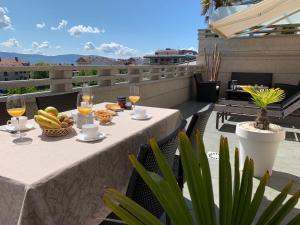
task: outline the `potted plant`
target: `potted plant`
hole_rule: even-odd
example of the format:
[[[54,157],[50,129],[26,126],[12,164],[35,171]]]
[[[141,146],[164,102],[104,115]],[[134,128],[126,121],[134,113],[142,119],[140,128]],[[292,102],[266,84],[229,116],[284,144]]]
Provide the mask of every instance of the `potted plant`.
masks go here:
[[[206,73],[208,77],[208,81],[198,81],[198,79],[194,79],[196,80],[197,90],[197,100],[203,102],[216,102],[218,99],[220,90],[219,71],[221,63],[221,54],[218,48],[217,44],[216,43],[214,49],[211,54],[210,56],[204,48],[205,64]]]
[[[277,125],[270,123],[267,113],[267,106],[270,104],[279,102],[283,100],[285,95],[283,90],[276,88],[256,90],[253,86],[247,86],[242,89],[247,92],[251,95],[254,104],[260,108],[258,115],[255,121],[238,123],[236,129],[236,133],[239,138],[240,154],[242,160],[244,160],[247,156],[253,159],[255,164],[254,176],[262,177],[267,169],[271,175],[272,174],[272,170],[277,153],[278,146],[285,138],[285,132],[283,128]]]
[[[216,209],[214,200],[212,179],[208,160],[200,133],[198,131],[196,137],[198,147],[194,150],[190,141],[184,132],[179,133],[179,148],[185,177],[191,198],[193,210],[193,214],[189,209],[186,201],[176,181],[176,179],[168,162],[163,156],[157,144],[153,138],[150,143],[161,172],[161,174],[157,174],[148,171],[140,164],[135,156],[130,155],[130,159],[132,164],[142,178],[155,195],[174,225],[249,225],[254,224],[254,218],[256,225],[279,225],[288,214],[296,205],[300,196],[300,191],[297,192],[285,202],[286,198],[293,185],[292,183],[287,184],[281,192],[256,219],[256,215],[263,199],[265,188],[268,182],[269,174],[267,171],[262,178],[256,192],[252,196],[254,163],[252,159],[246,158],[242,175],[239,171],[239,153],[237,149],[235,152],[234,165],[234,172],[232,173],[230,164],[228,142],[226,138],[221,137],[220,146],[219,175],[219,219],[217,219]],[[164,225],[161,221],[146,210],[120,192],[112,188],[107,188],[103,196],[104,203],[120,218],[127,224],[134,225]],[[291,220],[287,225],[295,225],[300,223],[300,214],[299,214]],[[196,150],[198,154],[200,156],[196,158]]]

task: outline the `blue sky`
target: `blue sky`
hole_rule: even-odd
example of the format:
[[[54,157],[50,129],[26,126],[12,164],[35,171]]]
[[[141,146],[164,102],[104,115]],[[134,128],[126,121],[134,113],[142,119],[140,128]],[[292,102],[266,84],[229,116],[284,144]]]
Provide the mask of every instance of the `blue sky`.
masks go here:
[[[141,56],[166,47],[175,48],[197,48],[197,30],[206,25],[200,15],[201,9],[200,0],[102,0],[88,0],[82,1],[60,0],[28,0],[24,1],[16,0],[0,0],[0,51],[27,53],[41,53],[47,55],[68,54],[72,53],[81,54],[94,54],[119,58],[124,58],[132,56]]]

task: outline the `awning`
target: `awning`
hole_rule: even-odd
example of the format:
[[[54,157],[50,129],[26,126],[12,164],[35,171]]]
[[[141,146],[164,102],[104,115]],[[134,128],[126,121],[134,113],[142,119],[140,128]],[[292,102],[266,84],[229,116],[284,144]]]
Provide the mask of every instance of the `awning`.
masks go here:
[[[246,9],[224,18],[225,19],[218,20],[210,24],[209,25],[210,29],[222,36],[226,38],[234,37],[235,35],[240,34],[244,32],[247,33],[251,28],[262,25],[265,26],[273,24],[299,11],[300,11],[300,0],[265,0],[261,2],[253,5]]]

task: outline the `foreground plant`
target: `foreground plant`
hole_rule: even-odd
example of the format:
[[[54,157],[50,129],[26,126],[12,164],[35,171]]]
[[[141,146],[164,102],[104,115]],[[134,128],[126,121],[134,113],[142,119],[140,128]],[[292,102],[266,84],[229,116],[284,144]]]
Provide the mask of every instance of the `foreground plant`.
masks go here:
[[[254,104],[260,107],[260,111],[255,122],[255,128],[257,128],[263,130],[269,130],[269,126],[270,122],[268,117],[267,114],[267,107],[268,105],[282,101],[285,97],[285,95],[284,91],[278,88],[264,89],[257,90],[252,86],[246,86],[242,89],[247,92],[251,95]]]
[[[173,225],[217,225],[217,216],[216,216],[212,182],[209,164],[202,139],[199,131],[196,136],[197,144],[197,149],[194,150],[190,141],[184,132],[179,133],[180,147],[179,147],[182,160],[182,164],[187,184],[191,198],[195,217],[192,217],[182,193],[180,190],[169,164],[163,156],[155,140],[151,139],[150,143],[154,153],[162,175],[159,175],[145,170],[134,155],[130,155],[129,157],[133,165],[145,182],[153,192],[172,221]],[[254,162],[250,159],[246,158],[243,171],[241,176],[239,170],[239,154],[237,149],[235,150],[234,171],[234,179],[232,179],[228,142],[226,138],[221,137],[220,144],[219,177],[219,224],[224,225],[250,225],[252,224],[263,199],[265,188],[269,178],[269,173],[266,172],[259,185],[253,197],[252,198]],[[103,202],[118,216],[126,223],[132,225],[162,225],[160,220],[115,189],[107,188],[103,196]],[[289,183],[282,191],[264,211],[258,219],[255,225],[279,225],[287,215],[296,205],[300,196],[300,190],[291,197],[283,204],[293,184]],[[292,220],[286,225],[295,225],[300,224],[300,214]],[[197,153],[199,154],[199,160],[195,158]]]

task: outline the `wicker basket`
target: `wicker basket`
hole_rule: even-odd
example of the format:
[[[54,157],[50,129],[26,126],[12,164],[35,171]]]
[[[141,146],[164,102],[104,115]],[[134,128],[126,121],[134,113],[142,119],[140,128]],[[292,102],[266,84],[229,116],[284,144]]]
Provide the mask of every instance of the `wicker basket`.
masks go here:
[[[43,135],[51,137],[60,137],[65,136],[72,132],[73,130],[72,126],[66,128],[52,129],[42,129],[43,131]]]

